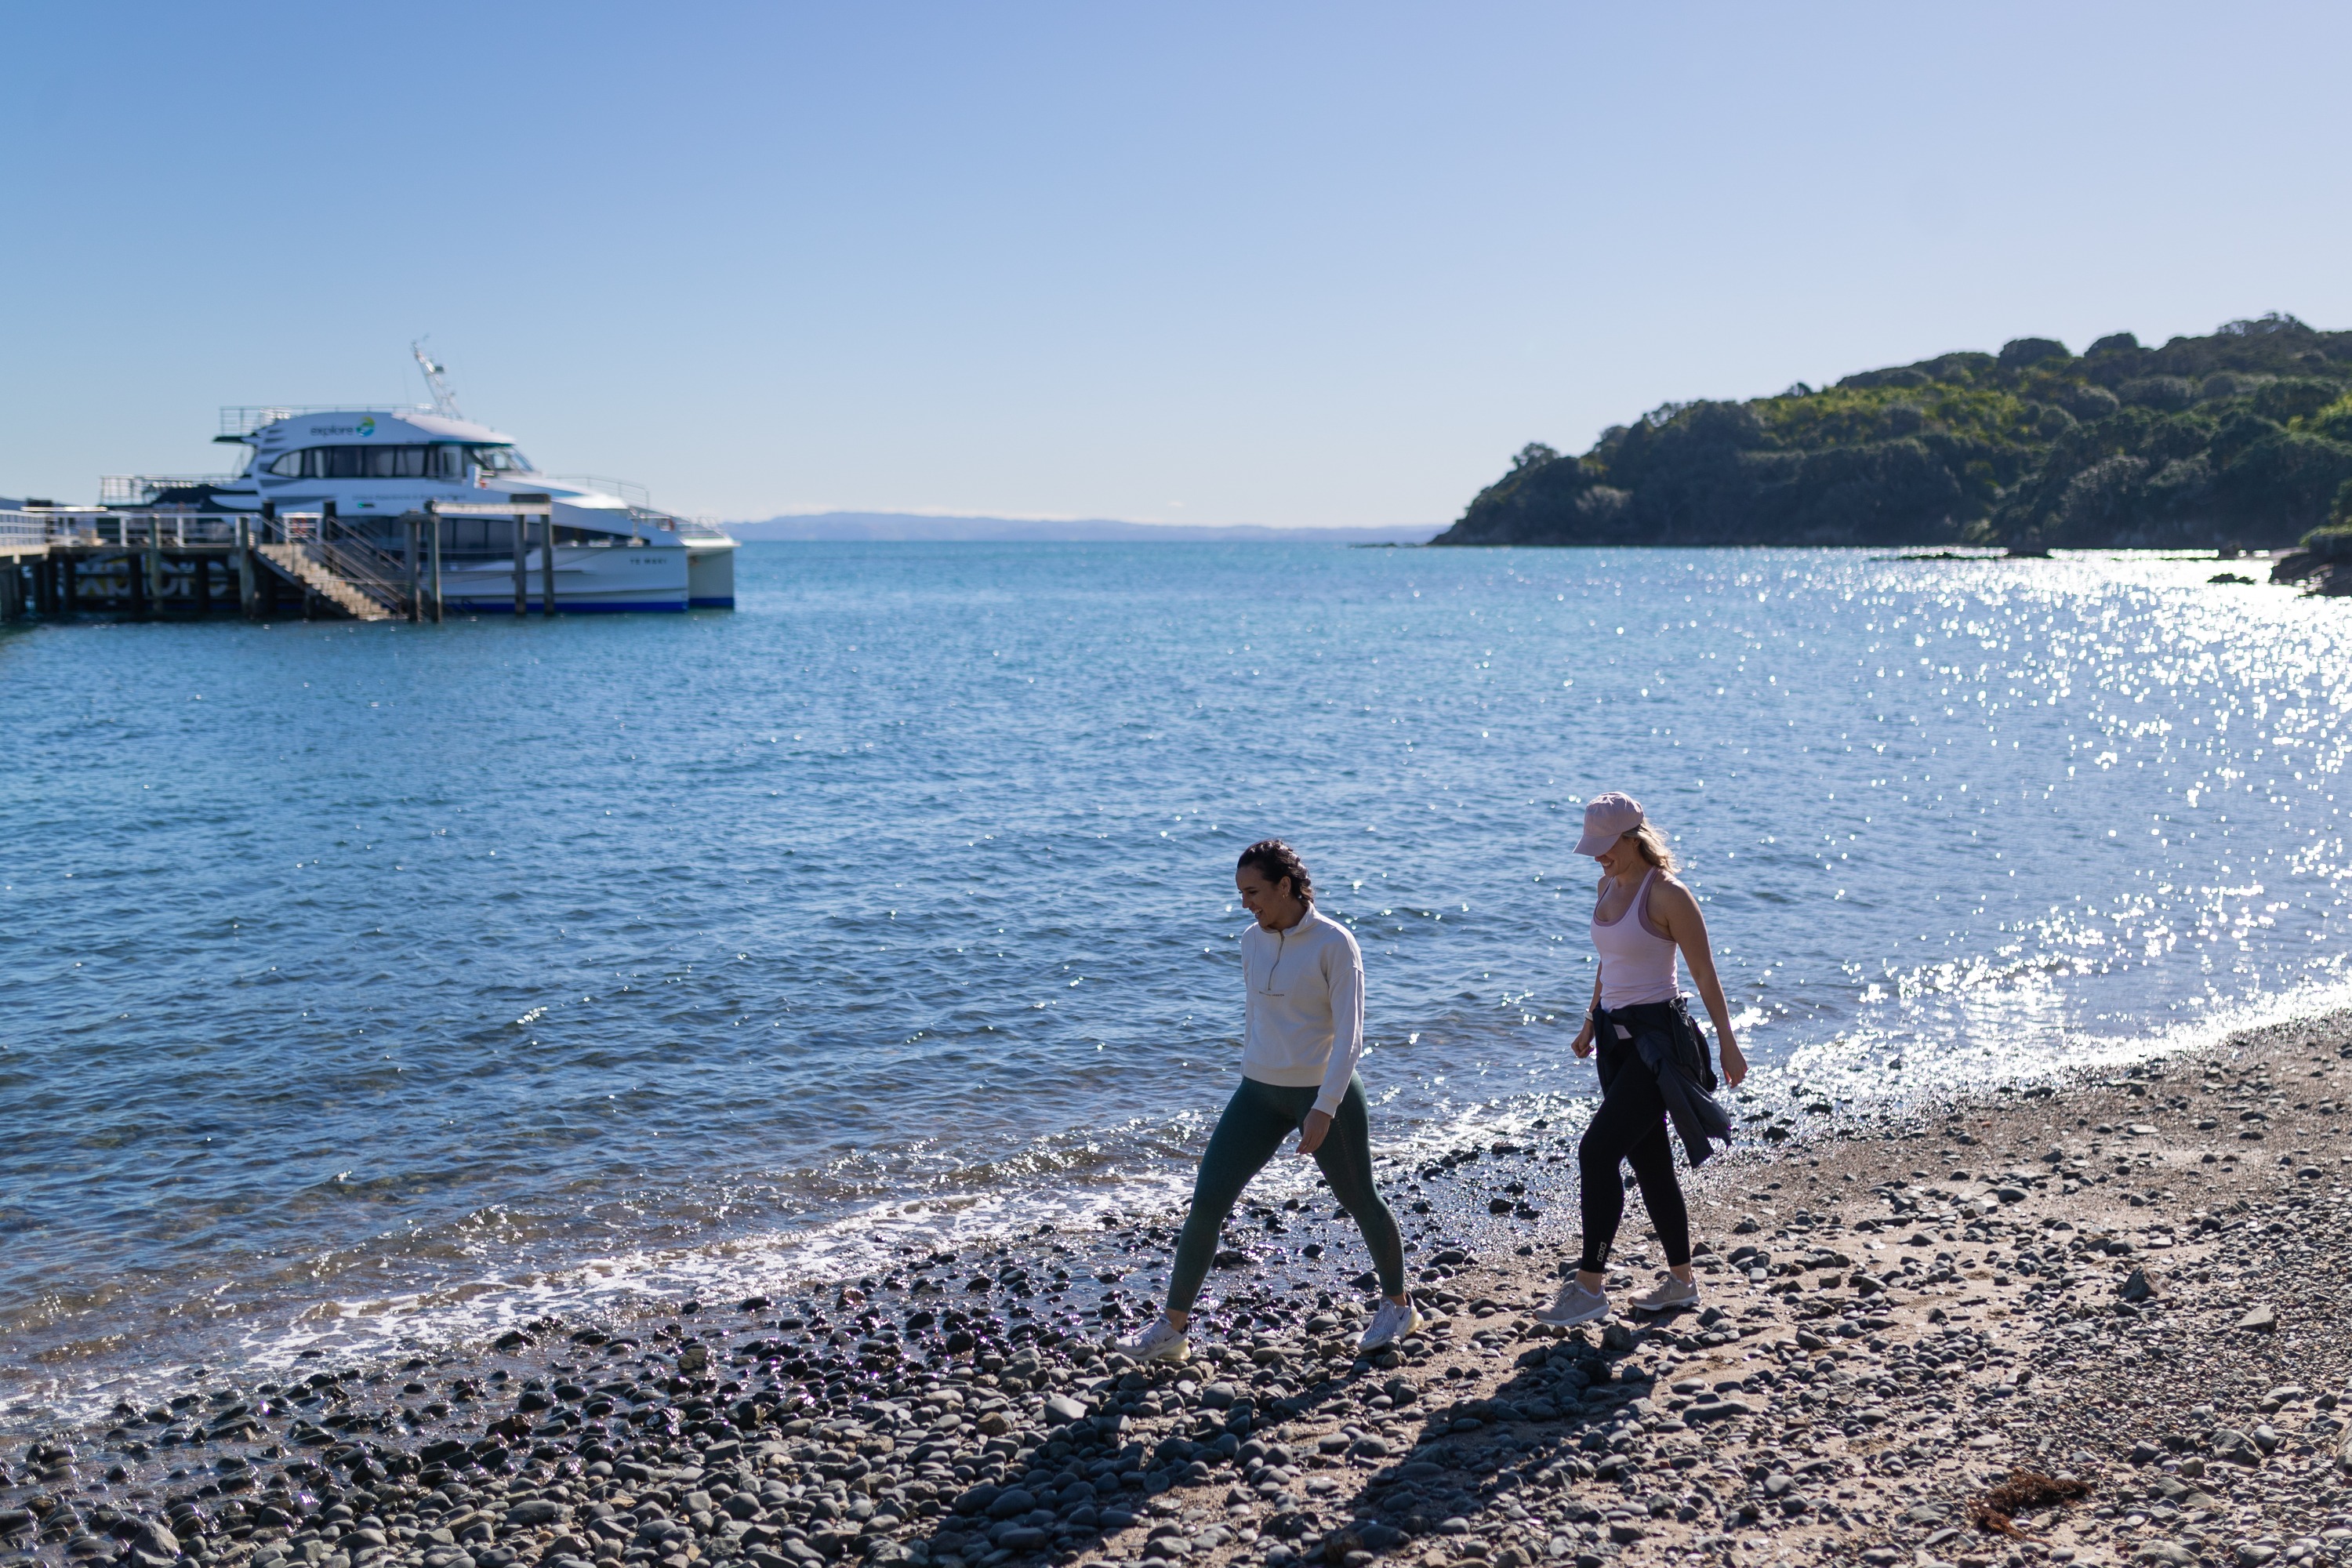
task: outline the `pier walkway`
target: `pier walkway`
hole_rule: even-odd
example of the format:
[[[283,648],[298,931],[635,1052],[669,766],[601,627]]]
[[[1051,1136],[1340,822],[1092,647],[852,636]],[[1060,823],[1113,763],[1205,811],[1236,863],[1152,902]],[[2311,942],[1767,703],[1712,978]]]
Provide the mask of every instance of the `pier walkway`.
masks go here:
[[[526,561],[534,523],[541,541],[540,611],[554,614],[553,524],[549,497],[526,493],[490,503],[437,503],[394,520],[402,535],[397,552],[385,552],[359,529],[330,513],[231,514],[36,506],[0,511],[0,623],[97,612],[137,617],[200,617],[233,610],[247,617],[443,620],[442,559],[446,520],[512,521],[513,610],[520,616],[533,607]]]

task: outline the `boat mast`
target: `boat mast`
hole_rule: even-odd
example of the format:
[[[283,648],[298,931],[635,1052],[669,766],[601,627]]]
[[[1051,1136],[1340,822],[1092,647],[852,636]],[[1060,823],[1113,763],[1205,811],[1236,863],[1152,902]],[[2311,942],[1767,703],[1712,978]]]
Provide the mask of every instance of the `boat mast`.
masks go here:
[[[423,340],[412,341],[412,353],[419,365],[433,396],[433,410],[436,415],[455,419],[465,418],[446,379],[445,367],[429,357],[422,348]]]

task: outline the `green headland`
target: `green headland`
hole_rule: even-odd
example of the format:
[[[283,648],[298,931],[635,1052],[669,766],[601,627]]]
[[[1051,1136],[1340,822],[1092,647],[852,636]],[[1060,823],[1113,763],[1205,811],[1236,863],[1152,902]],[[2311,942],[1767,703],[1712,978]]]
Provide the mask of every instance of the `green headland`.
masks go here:
[[[1607,432],[1581,457],[1530,443],[1435,544],[2005,546],[2023,552],[2057,548],[2287,546],[2328,523],[2352,521],[2352,331],[2324,331],[2276,313],[2149,348],[2126,332],[2098,339],[2079,355],[2050,338],[2018,338],[1997,353],[1960,352],[1752,400],[1671,403]]]

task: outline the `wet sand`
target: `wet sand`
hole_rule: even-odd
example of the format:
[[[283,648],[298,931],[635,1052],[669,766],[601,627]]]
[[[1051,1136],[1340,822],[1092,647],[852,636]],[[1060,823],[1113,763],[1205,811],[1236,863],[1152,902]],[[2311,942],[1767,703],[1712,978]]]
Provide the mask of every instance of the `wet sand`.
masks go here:
[[[1180,1215],[1147,1215],[1094,1235],[1041,1232],[772,1300],[686,1303],[667,1321],[541,1324],[478,1354],[228,1387],[212,1379],[101,1434],[60,1435],[0,1458],[0,1558],[208,1568],[594,1568],[1187,1564],[1393,1562],[1446,1568],[1650,1563],[2309,1563],[2352,1558],[2351,1392],[2352,1015],[2336,1015],[2058,1087],[1958,1103],[1864,1126],[1800,1116],[1819,1131],[1737,1150],[1692,1184],[1702,1303],[1656,1322],[1621,1309],[1657,1260],[1633,1205],[1607,1322],[1562,1334],[1532,1323],[1575,1234],[1572,1143],[1554,1131],[1383,1173],[1431,1328],[1370,1361],[1353,1354],[1371,1300],[1359,1239],[1325,1194],[1238,1210],[1184,1365],[1128,1366],[1101,1342],[1149,1312]]]

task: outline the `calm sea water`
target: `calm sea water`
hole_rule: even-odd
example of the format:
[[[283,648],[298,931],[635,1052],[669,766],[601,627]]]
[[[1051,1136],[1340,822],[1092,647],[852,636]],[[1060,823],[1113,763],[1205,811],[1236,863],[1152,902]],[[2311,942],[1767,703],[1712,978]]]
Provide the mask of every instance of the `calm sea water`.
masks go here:
[[[1516,1124],[1588,1089],[1565,1047],[1587,994],[1591,867],[1570,853],[1585,795],[1626,788],[1673,834],[1705,903],[1759,1080],[1862,1100],[2116,1056],[2344,995],[2352,605],[2206,582],[2212,564],[2139,556],[1969,564],[1801,552],[1428,552],[1296,546],[763,546],[745,551],[737,613],[409,626],[71,624],[0,637],[0,1426],[23,1429],[181,1370],[466,1339],[508,1320],[854,1268],[896,1240],[1155,1202],[1175,1187],[1235,1072],[1240,1005],[1232,860],[1255,837],[1289,837],[1366,949],[1379,1135],[1391,1145]]]

